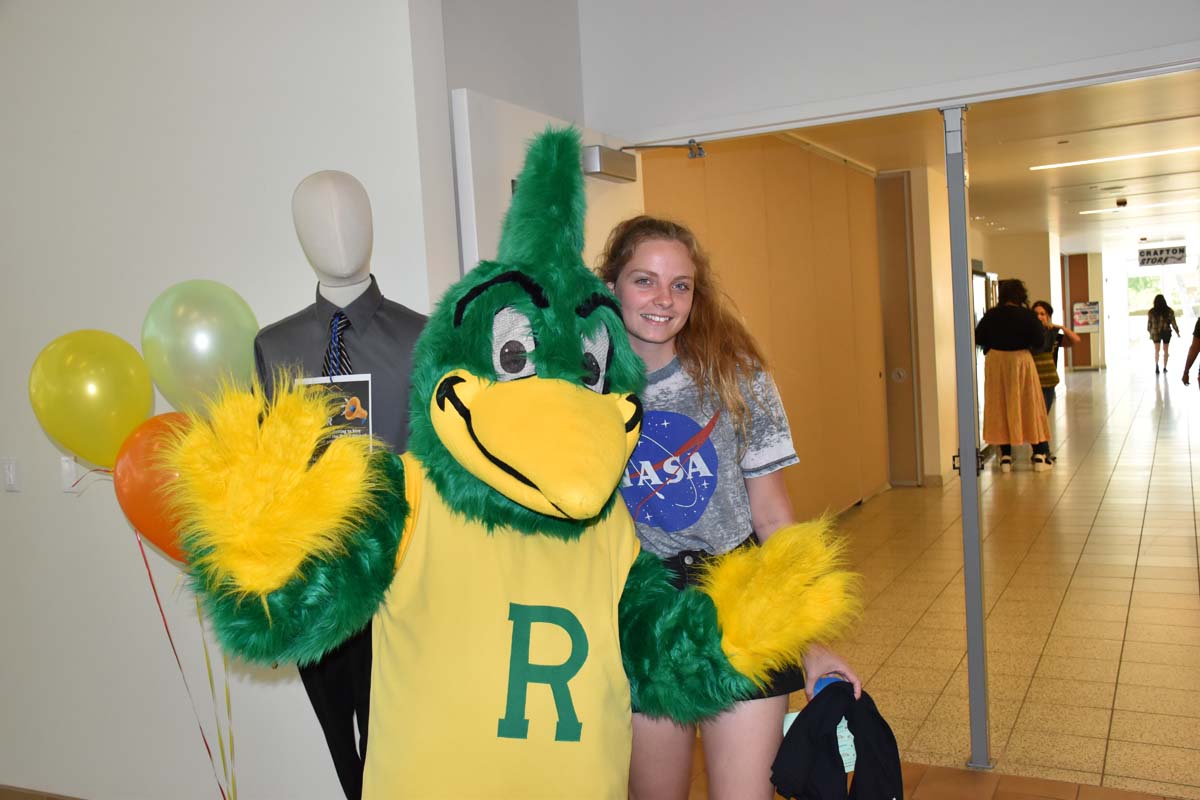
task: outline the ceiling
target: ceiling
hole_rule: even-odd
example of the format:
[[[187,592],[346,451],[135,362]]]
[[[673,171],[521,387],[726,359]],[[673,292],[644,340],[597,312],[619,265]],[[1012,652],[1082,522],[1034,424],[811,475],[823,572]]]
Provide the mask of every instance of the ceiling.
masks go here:
[[[1060,236],[1062,252],[1101,251],[1105,240],[1130,237],[1152,241],[1179,241],[1200,221],[1200,151],[1115,162],[1031,171],[1030,166],[1200,146],[1200,70],[981,103],[968,108],[966,116],[966,153],[971,217],[990,234],[1048,231]],[[793,135],[878,171],[925,166],[944,168],[941,117],[935,110],[797,130]],[[1126,206],[1117,212],[1116,199],[1126,199]],[[1102,209],[1105,213],[1079,214]]]

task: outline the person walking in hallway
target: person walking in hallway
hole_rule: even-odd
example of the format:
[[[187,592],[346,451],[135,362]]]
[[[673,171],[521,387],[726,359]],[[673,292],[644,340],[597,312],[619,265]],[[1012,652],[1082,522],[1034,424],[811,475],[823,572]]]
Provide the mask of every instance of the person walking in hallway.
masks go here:
[[[1169,351],[1169,344],[1172,337],[1172,328],[1176,336],[1180,334],[1174,312],[1166,302],[1164,295],[1159,294],[1154,298],[1153,305],[1147,315],[1147,330],[1154,345],[1155,355],[1155,373],[1160,374],[1159,359],[1159,353],[1161,347],[1162,359],[1161,373],[1166,373]]]
[[[1032,468],[1040,473],[1053,467],[1049,446],[1049,428],[1045,402],[1033,353],[1042,351],[1046,336],[1044,326],[1028,305],[1028,291],[1021,280],[1001,280],[998,287],[998,304],[987,311],[975,328],[976,345],[983,349],[985,356],[985,388],[983,438],[986,443],[1000,446],[1000,470],[1006,473],[1012,470],[1012,444],[1033,444]]]

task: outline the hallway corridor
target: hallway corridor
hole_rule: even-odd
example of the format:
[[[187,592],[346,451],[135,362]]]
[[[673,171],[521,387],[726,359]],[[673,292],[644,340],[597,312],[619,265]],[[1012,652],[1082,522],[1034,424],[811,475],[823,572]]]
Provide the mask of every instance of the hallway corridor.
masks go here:
[[[982,477],[983,548],[992,756],[998,773],[1133,790],[1170,797],[1200,798],[1200,574],[1197,559],[1196,492],[1200,487],[1200,392],[1179,382],[1181,359],[1168,377],[1118,372],[1080,372],[1067,375],[1052,413],[1053,447],[1059,459],[1053,471],[1035,474],[1029,465],[1029,447],[1015,449],[1015,471],[1004,476],[991,459]],[[963,767],[969,753],[959,486],[956,481],[937,489],[896,489],[842,515],[841,527],[850,540],[855,567],[863,574],[867,613],[839,648],[855,665],[894,729],[906,763]]]

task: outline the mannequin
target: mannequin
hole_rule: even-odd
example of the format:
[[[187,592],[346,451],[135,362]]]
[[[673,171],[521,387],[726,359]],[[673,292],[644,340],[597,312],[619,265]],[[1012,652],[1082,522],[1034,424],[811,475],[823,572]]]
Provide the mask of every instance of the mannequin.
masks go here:
[[[373,229],[370,202],[363,185],[346,172],[327,170],[308,175],[297,187],[292,198],[293,221],[299,241],[307,259],[318,277],[320,294],[338,307],[343,309],[366,291],[370,283],[370,260],[373,243]]]
[[[345,421],[370,416],[372,433],[397,453],[406,449],[411,349],[425,321],[422,315],[383,297],[370,270],[373,236],[371,209],[366,190],[352,175],[337,171],[321,171],[307,177],[297,186],[292,199],[293,220],[300,245],[318,280],[315,303],[261,330],[255,340],[256,369],[268,396],[273,395],[276,370],[286,366],[307,379],[321,378],[331,334],[331,319],[339,311],[350,320],[341,336],[354,374],[366,377],[368,404],[365,414],[359,409]],[[327,742],[338,777],[348,800],[360,800],[367,740],[372,644],[370,626],[316,662],[299,670]]]

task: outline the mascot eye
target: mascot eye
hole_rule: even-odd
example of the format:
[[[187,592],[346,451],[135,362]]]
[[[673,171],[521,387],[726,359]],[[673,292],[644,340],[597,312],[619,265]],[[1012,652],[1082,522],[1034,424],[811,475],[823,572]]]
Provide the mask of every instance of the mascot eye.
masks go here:
[[[582,340],[584,352],[583,359],[583,383],[589,388],[601,393],[608,392],[607,369],[612,353],[611,341],[606,327],[601,326],[592,336],[584,336]]]
[[[505,307],[496,314],[493,321],[492,356],[494,369],[497,380],[508,381],[535,375],[535,368],[530,356],[535,348],[535,343],[530,322],[526,316],[512,307]]]

